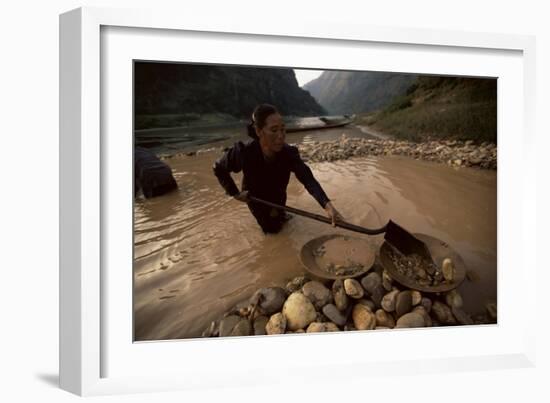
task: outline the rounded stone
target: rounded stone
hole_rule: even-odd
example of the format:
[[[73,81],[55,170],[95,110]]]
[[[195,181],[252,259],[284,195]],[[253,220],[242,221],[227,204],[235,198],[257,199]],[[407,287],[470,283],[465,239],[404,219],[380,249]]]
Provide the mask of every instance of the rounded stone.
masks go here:
[[[395,306],[395,311],[398,318],[411,311],[412,307],[412,292],[408,289],[397,294]]]
[[[423,298],[421,292],[416,290],[413,290],[412,293],[412,305],[415,306],[420,304]]]
[[[318,322],[313,322],[307,327],[306,332],[306,333],[321,332],[326,332],[326,327],[324,323]]]
[[[233,328],[230,334],[230,336],[249,336],[252,332],[252,327],[249,320],[244,318],[241,318],[238,322]]]
[[[455,289],[454,289],[450,291],[445,295],[445,297],[446,303],[452,308],[461,308],[463,305],[463,301],[462,297],[459,292]]]
[[[353,307],[352,314],[352,318],[354,326],[358,330],[369,330],[373,329],[376,325],[376,317],[369,308],[362,304],[357,304]]]
[[[379,274],[375,272],[371,272],[361,279],[361,284],[362,286],[369,295],[372,295],[375,291],[378,288],[382,286],[382,278]]]
[[[464,311],[461,308],[453,307],[451,309],[454,316],[458,323],[462,325],[472,325],[475,323],[474,322],[470,316]]]
[[[359,282],[357,280],[353,279],[345,279],[344,282],[344,287],[346,294],[350,297],[355,299],[359,299],[363,297],[364,296],[364,292],[363,288]]]
[[[358,299],[357,303],[360,303],[366,306],[373,312],[375,312],[376,308],[376,306],[374,302],[368,299],[363,298],[359,300]]]
[[[309,299],[300,292],[294,292],[288,297],[283,306],[282,312],[287,321],[287,329],[292,330],[302,329],[304,328],[316,319],[317,315],[315,308]]]
[[[279,334],[284,334],[286,329],[286,319],[283,314],[279,312],[271,316],[265,327],[266,332],[268,335]]]
[[[422,297],[421,304],[429,314],[430,312],[432,307],[432,303],[431,299],[430,299],[426,297]]]
[[[325,328],[327,332],[331,332],[340,331],[339,327],[334,323],[332,322],[327,322],[323,324],[325,324]]]
[[[382,275],[382,284],[383,288],[387,291],[390,291],[392,288],[392,283],[393,279],[390,276],[386,270],[383,270]]]
[[[455,275],[455,269],[454,264],[450,258],[445,258],[442,263],[442,270],[443,276],[446,281],[450,282],[454,281]]]
[[[338,279],[333,282],[332,291],[334,303],[338,310],[343,311],[347,308],[349,303],[349,299],[345,291],[344,287],[344,283],[342,279]]]
[[[375,313],[376,322],[376,326],[378,327],[380,326],[388,328],[393,328],[395,325],[395,321],[393,317],[385,311],[382,309],[378,309]]]
[[[371,299],[374,303],[377,309],[381,307],[381,302],[386,292],[386,290],[381,286],[377,288],[376,288],[372,294],[370,296]]]
[[[328,304],[324,306],[322,310],[324,315],[333,322],[339,326],[343,326],[345,325],[347,320],[346,316],[339,311],[335,305],[331,304]]]
[[[303,276],[298,276],[289,281],[286,285],[286,291],[290,294],[294,292],[299,291],[303,286],[305,284],[310,280],[307,276],[301,275]]]
[[[400,317],[397,321],[395,328],[409,328],[424,327],[425,325],[423,316],[417,312],[409,312]]]
[[[266,333],[266,326],[268,322],[269,318],[263,315],[259,315],[261,316],[256,317],[254,321],[254,335],[265,335]]]
[[[263,314],[270,315],[281,310],[286,298],[286,291],[280,287],[270,287],[266,288],[262,288],[256,291],[256,293],[251,297],[250,302],[252,305],[256,304]]]
[[[399,291],[397,290],[393,290],[388,293],[382,298],[381,305],[382,309],[383,309],[388,312],[392,312],[395,311],[396,305],[397,295],[398,297]]]
[[[302,288],[302,293],[312,302],[316,309],[320,310],[325,305],[331,302],[332,296],[331,291],[318,281],[308,281]]]
[[[219,336],[222,337],[226,337],[230,336],[232,331],[235,326],[241,319],[239,316],[235,315],[229,315],[221,320],[219,328]]]
[[[433,323],[432,324],[432,320],[429,314],[426,310],[422,305],[417,305],[412,311],[420,314],[423,316],[424,322],[426,327],[431,327]]]
[[[432,306],[432,312],[438,322],[445,325],[456,325],[456,320],[453,315],[450,307],[445,304],[438,301],[435,301]]]

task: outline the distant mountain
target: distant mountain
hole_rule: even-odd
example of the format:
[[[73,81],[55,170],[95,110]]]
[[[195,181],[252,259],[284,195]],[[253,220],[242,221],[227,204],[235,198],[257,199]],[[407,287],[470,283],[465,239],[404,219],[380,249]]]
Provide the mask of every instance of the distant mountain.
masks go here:
[[[255,106],[260,103],[270,103],[276,106],[283,115],[309,116],[327,113],[308,92],[299,87],[293,70],[284,68],[261,68],[168,63],[136,62],[135,67],[135,115],[186,114],[206,114],[219,113],[228,114],[238,118],[249,118]]]
[[[370,112],[387,106],[394,97],[404,94],[409,86],[416,80],[417,75],[407,74],[376,72],[325,71],[320,77],[308,83],[303,87],[331,114],[341,114]]]

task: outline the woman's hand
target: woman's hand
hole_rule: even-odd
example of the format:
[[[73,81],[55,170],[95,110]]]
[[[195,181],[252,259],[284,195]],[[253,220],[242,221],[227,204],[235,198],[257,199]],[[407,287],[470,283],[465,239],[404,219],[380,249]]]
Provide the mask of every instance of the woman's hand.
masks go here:
[[[238,195],[233,196],[234,198],[235,199],[242,202],[248,202],[248,191],[243,191],[237,194]]]
[[[324,208],[326,212],[328,217],[332,222],[332,226],[335,227],[336,220],[337,221],[343,221],[343,218],[339,212],[332,206],[331,202],[327,202]]]

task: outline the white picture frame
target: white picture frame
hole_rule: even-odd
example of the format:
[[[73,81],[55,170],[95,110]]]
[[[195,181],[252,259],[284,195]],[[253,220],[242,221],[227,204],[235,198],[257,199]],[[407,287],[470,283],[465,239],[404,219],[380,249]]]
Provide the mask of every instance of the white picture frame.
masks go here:
[[[356,377],[406,374],[414,369],[417,373],[527,367],[534,365],[534,320],[529,312],[535,312],[535,285],[529,278],[536,278],[535,242],[527,240],[526,234],[535,232],[534,186],[535,159],[533,119],[535,82],[535,41],[530,36],[365,26],[310,21],[300,24],[259,23],[253,20],[243,24],[230,20],[194,21],[192,17],[147,10],[124,10],[97,8],[81,8],[60,15],[60,384],[63,389],[81,395],[145,392],[223,386],[326,379],[327,368],[337,368]],[[143,343],[132,343],[122,314],[128,306],[110,297],[112,290],[120,285],[107,269],[111,259],[128,259],[128,254],[112,255],[113,246],[107,241],[104,230],[118,215],[111,205],[123,208],[122,219],[131,217],[130,204],[125,204],[110,182],[121,183],[125,178],[112,170],[112,152],[128,147],[128,132],[113,144],[108,121],[111,106],[117,110],[131,109],[131,100],[125,91],[104,77],[105,56],[144,59],[141,54],[132,54],[132,46],[111,55],[103,49],[122,45],[121,37],[135,37],[140,31],[143,49],[154,43],[177,41],[190,32],[196,42],[208,37],[215,41],[224,37],[247,41],[248,45],[329,46],[382,52],[380,68],[399,70],[404,64],[398,63],[400,52],[423,52],[432,63],[431,72],[494,76],[495,67],[488,60],[498,60],[509,69],[502,75],[507,94],[515,94],[519,99],[499,101],[499,238],[498,261],[499,325],[368,333],[309,335],[305,337],[284,336]],[[390,354],[378,354],[373,350],[366,356],[349,355],[350,349],[366,343],[374,345],[392,343],[397,348]],[[315,351],[339,345],[343,353],[330,359],[316,360]],[[501,134],[518,129],[523,140],[513,147]],[[523,311],[513,305],[509,295],[515,286],[520,289]],[[270,58],[252,54],[242,62],[270,65]],[[302,352],[302,357],[281,359],[281,352],[289,349]],[[399,348],[405,344],[434,347],[432,352],[420,347],[417,352]],[[509,166],[515,152],[520,154],[523,164],[513,169]],[[421,72],[420,61],[408,60],[408,71]],[[121,250],[131,250],[132,245],[110,234],[109,239],[117,239]],[[512,281],[508,269],[515,264],[522,268]],[[131,115],[123,116],[113,127],[125,127]],[[228,55],[213,56],[208,62],[227,62]],[[221,358],[234,364],[211,366],[212,361]],[[174,364],[165,357],[180,355],[187,358]],[[445,57],[455,60],[456,71],[444,64]],[[325,67],[304,60],[298,67]],[[514,187],[523,190],[510,198],[506,190]],[[469,65],[459,63],[469,52],[473,55]],[[512,118],[508,112],[519,103],[521,110]],[[110,72],[128,67],[122,59]],[[105,93],[113,94],[106,111]],[[270,368],[263,368],[262,354],[270,363]],[[429,52],[440,52],[446,56],[439,59]],[[441,339],[453,348],[442,350]],[[206,58],[198,52],[196,61]],[[463,340],[462,346],[456,346],[455,340]],[[127,158],[119,166],[129,166]],[[162,51],[154,57],[149,59],[162,58]],[[129,289],[120,300],[127,300]],[[113,35],[107,42],[105,32]],[[146,369],[156,367],[156,374]]]

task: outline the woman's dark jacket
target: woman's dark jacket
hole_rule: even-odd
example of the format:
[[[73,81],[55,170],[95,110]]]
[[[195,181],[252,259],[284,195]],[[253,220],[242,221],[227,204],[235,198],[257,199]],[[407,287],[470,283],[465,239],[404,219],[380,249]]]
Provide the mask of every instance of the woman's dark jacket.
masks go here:
[[[281,205],[285,205],[287,196],[286,191],[291,171],[323,208],[329,200],[325,193],[307,165],[303,162],[296,147],[285,144],[280,152],[276,153],[274,159],[268,162],[264,157],[258,140],[254,139],[246,142],[237,142],[234,146],[227,150],[221,158],[215,162],[213,169],[216,176],[228,195],[233,196],[237,195],[239,191],[229,172],[243,172],[242,191],[248,191],[249,195]],[[263,223],[267,225],[268,217],[273,217],[272,208],[249,201],[248,205],[251,211],[265,231],[266,229]],[[278,218],[282,218],[281,211]]]

